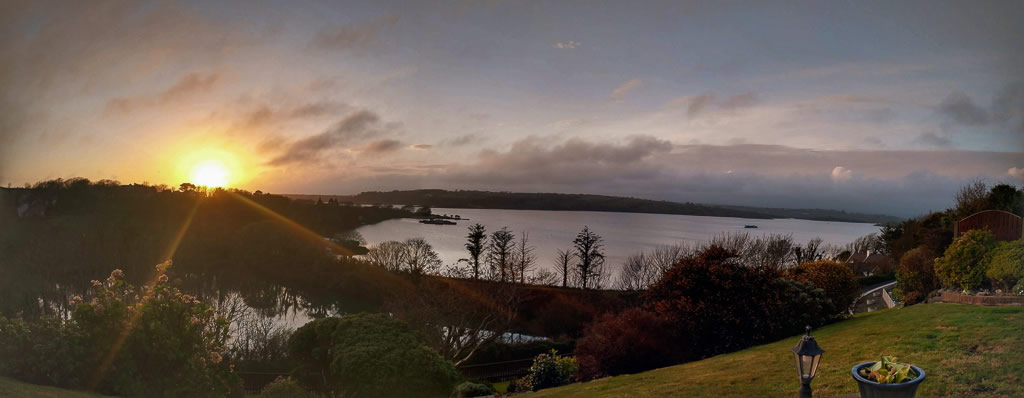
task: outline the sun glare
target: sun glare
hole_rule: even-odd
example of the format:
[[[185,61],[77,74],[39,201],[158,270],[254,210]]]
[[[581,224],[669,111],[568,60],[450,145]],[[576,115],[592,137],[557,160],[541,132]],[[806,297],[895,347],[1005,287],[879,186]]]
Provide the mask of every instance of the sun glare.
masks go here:
[[[222,163],[218,161],[209,160],[196,164],[193,168],[191,174],[191,181],[193,184],[210,187],[224,187],[228,182],[230,175],[228,168]]]

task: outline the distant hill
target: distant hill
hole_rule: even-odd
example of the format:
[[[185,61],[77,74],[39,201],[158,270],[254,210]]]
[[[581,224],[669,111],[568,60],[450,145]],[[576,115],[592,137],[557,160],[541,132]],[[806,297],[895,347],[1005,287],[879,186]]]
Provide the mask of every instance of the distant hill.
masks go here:
[[[377,191],[363,192],[356,195],[285,195],[296,199],[325,200],[333,198],[341,202],[361,204],[409,205],[446,208],[589,211],[690,215],[745,218],[756,219],[791,218],[814,220],[871,223],[882,223],[901,220],[892,216],[851,213],[837,210],[815,209],[792,209],[710,205],[653,200],[625,197],[583,194],[529,193],[429,189],[381,192]]]

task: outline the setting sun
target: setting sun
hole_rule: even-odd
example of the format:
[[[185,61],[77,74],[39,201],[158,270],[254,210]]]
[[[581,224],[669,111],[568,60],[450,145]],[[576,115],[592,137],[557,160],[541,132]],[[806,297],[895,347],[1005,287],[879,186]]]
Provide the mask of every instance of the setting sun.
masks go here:
[[[227,185],[230,175],[228,168],[219,161],[210,160],[199,163],[194,166],[191,175],[191,180],[193,184],[210,187],[222,187]]]

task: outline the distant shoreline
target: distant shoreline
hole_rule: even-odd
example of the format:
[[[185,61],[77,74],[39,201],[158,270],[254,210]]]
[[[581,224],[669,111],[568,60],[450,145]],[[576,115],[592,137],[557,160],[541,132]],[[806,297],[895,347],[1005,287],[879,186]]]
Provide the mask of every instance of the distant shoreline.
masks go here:
[[[316,201],[333,199],[339,202],[363,205],[410,205],[436,208],[560,211],[585,211],[725,217],[749,219],[796,219],[817,221],[882,224],[899,221],[901,218],[886,215],[854,213],[837,210],[813,209],[763,208],[758,207],[696,204],[612,196],[581,194],[495,192],[487,191],[453,191],[433,189],[380,192],[373,191],[350,195],[281,194],[294,199]]]

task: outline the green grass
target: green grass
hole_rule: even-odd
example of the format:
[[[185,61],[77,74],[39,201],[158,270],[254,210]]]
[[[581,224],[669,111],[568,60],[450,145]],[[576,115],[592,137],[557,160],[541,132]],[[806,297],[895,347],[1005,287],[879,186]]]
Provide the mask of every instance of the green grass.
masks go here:
[[[62,389],[54,387],[29,384],[7,378],[0,377],[0,397],[5,398],[11,397],[24,398],[100,398],[105,396],[92,393]]]
[[[892,355],[923,368],[928,375],[918,391],[918,397],[1024,397],[1024,307],[985,307],[951,304],[930,304],[866,314],[816,330],[814,336],[825,351],[818,373],[812,384],[817,398],[858,392],[849,370],[857,363],[875,360],[882,354]],[[799,387],[791,348],[798,339],[792,338],[699,361],[637,374],[614,377],[542,391],[530,396],[537,397],[793,397]]]

